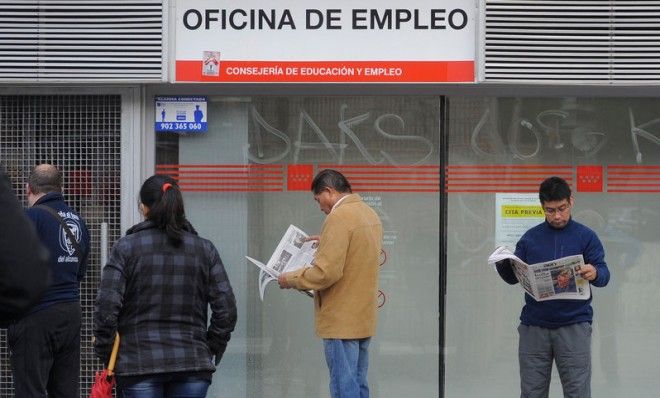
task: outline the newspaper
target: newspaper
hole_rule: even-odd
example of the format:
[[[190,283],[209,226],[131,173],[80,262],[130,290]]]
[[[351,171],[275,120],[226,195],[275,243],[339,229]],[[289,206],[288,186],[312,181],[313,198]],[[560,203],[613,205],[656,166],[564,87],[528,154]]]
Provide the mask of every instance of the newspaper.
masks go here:
[[[514,269],[515,274],[525,292],[538,301],[561,299],[572,299],[585,300],[590,298],[591,292],[588,281],[582,278],[577,272],[584,264],[583,255],[573,255],[550,261],[528,265],[515,255],[506,247],[500,245],[489,257],[488,262],[493,268],[498,261],[509,260]]]
[[[263,300],[266,285],[270,282],[277,279],[281,273],[294,271],[306,266],[311,266],[318,245],[318,241],[314,240],[307,241],[308,235],[299,228],[293,225],[290,225],[275,250],[266,264],[248,256],[245,257],[260,269],[259,280],[259,291],[261,300]],[[307,291],[302,292],[308,295],[312,295],[312,293]]]

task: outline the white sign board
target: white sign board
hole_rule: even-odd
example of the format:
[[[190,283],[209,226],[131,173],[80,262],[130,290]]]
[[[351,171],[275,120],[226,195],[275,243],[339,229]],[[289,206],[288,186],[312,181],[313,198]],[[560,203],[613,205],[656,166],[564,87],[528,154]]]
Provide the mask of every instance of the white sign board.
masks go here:
[[[156,114],[155,129],[156,132],[207,132],[207,99],[203,97],[167,96],[169,97],[156,97],[155,104],[155,116]]]
[[[496,246],[506,246],[513,251],[519,239],[528,229],[539,224],[544,221],[544,214],[540,202],[538,194],[520,193],[496,193]]]
[[[474,82],[474,69],[476,33],[476,2],[472,0],[411,0],[404,2],[393,0],[370,1],[362,0],[336,0],[332,2],[314,2],[299,0],[272,2],[248,0],[230,2],[213,0],[176,0],[175,78],[177,82],[465,82]]]

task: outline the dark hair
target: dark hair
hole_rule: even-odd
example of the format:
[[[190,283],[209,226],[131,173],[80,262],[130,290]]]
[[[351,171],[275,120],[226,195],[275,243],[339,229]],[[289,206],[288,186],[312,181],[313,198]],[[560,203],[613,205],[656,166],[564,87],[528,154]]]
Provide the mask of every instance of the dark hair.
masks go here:
[[[160,229],[166,233],[171,243],[176,246],[180,245],[182,241],[182,235],[184,230],[189,230],[189,224],[185,216],[184,205],[182,195],[178,186],[175,180],[169,176],[165,175],[153,175],[144,182],[140,190],[140,201],[149,208],[146,218],[151,221]]]
[[[311,191],[316,195],[320,194],[325,188],[332,188],[341,193],[352,193],[351,186],[345,176],[339,172],[331,169],[324,169],[317,174],[313,180],[311,186]]]
[[[559,177],[554,176],[548,178],[541,183],[539,190],[539,197],[541,204],[552,201],[570,200],[571,196],[571,190],[567,182],[563,179]]]
[[[28,178],[28,185],[32,193],[36,194],[54,192],[62,192],[62,175],[56,166],[48,164],[40,164],[32,168]]]

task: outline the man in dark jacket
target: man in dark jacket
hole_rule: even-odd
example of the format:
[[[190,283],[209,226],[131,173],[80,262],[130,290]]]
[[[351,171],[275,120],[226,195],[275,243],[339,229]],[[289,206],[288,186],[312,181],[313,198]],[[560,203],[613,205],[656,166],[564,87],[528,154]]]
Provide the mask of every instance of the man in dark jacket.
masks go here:
[[[526,293],[519,326],[519,360],[521,384],[521,398],[547,398],[553,361],[556,363],[565,398],[588,398],[592,395],[590,389],[591,371],[591,325],[593,314],[591,299],[583,300],[560,299],[556,300],[538,301]],[[540,201],[545,215],[545,221],[527,231],[517,243],[515,255],[528,264],[534,264],[553,260],[568,256],[582,254],[585,262],[576,272],[588,281],[590,286],[603,287],[609,282],[610,274],[605,259],[605,253],[601,242],[592,230],[572,219],[571,212],[574,201],[570,188],[566,181],[558,177],[550,177],[541,183],[539,190]],[[510,284],[518,283],[512,267],[506,259],[496,264],[500,276]]]
[[[64,202],[62,191],[62,175],[54,165],[42,164],[35,167],[30,174],[26,189],[29,208],[25,213],[32,221],[43,244],[49,249],[51,277],[48,287],[36,305],[22,318],[10,326],[8,334],[15,393],[16,397],[29,397],[70,398],[79,396],[80,341],[81,311],[79,299],[79,284],[85,273],[90,244],[88,230],[82,218]]]
[[[25,216],[22,208],[12,190],[6,175],[0,170],[0,233],[0,327],[6,327],[9,322],[19,317],[37,301],[47,286],[49,271],[47,264],[49,253],[41,243],[32,224]]]

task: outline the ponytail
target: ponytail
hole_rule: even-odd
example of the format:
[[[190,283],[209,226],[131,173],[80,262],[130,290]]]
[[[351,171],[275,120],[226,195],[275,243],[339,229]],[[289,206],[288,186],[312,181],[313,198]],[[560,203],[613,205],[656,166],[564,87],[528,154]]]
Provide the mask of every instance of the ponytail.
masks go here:
[[[154,175],[146,180],[143,184],[140,190],[140,199],[143,204],[149,207],[147,218],[167,234],[169,241],[175,246],[179,246],[182,242],[183,231],[188,229],[189,224],[186,220],[182,195],[176,181],[170,177],[165,175]]]

